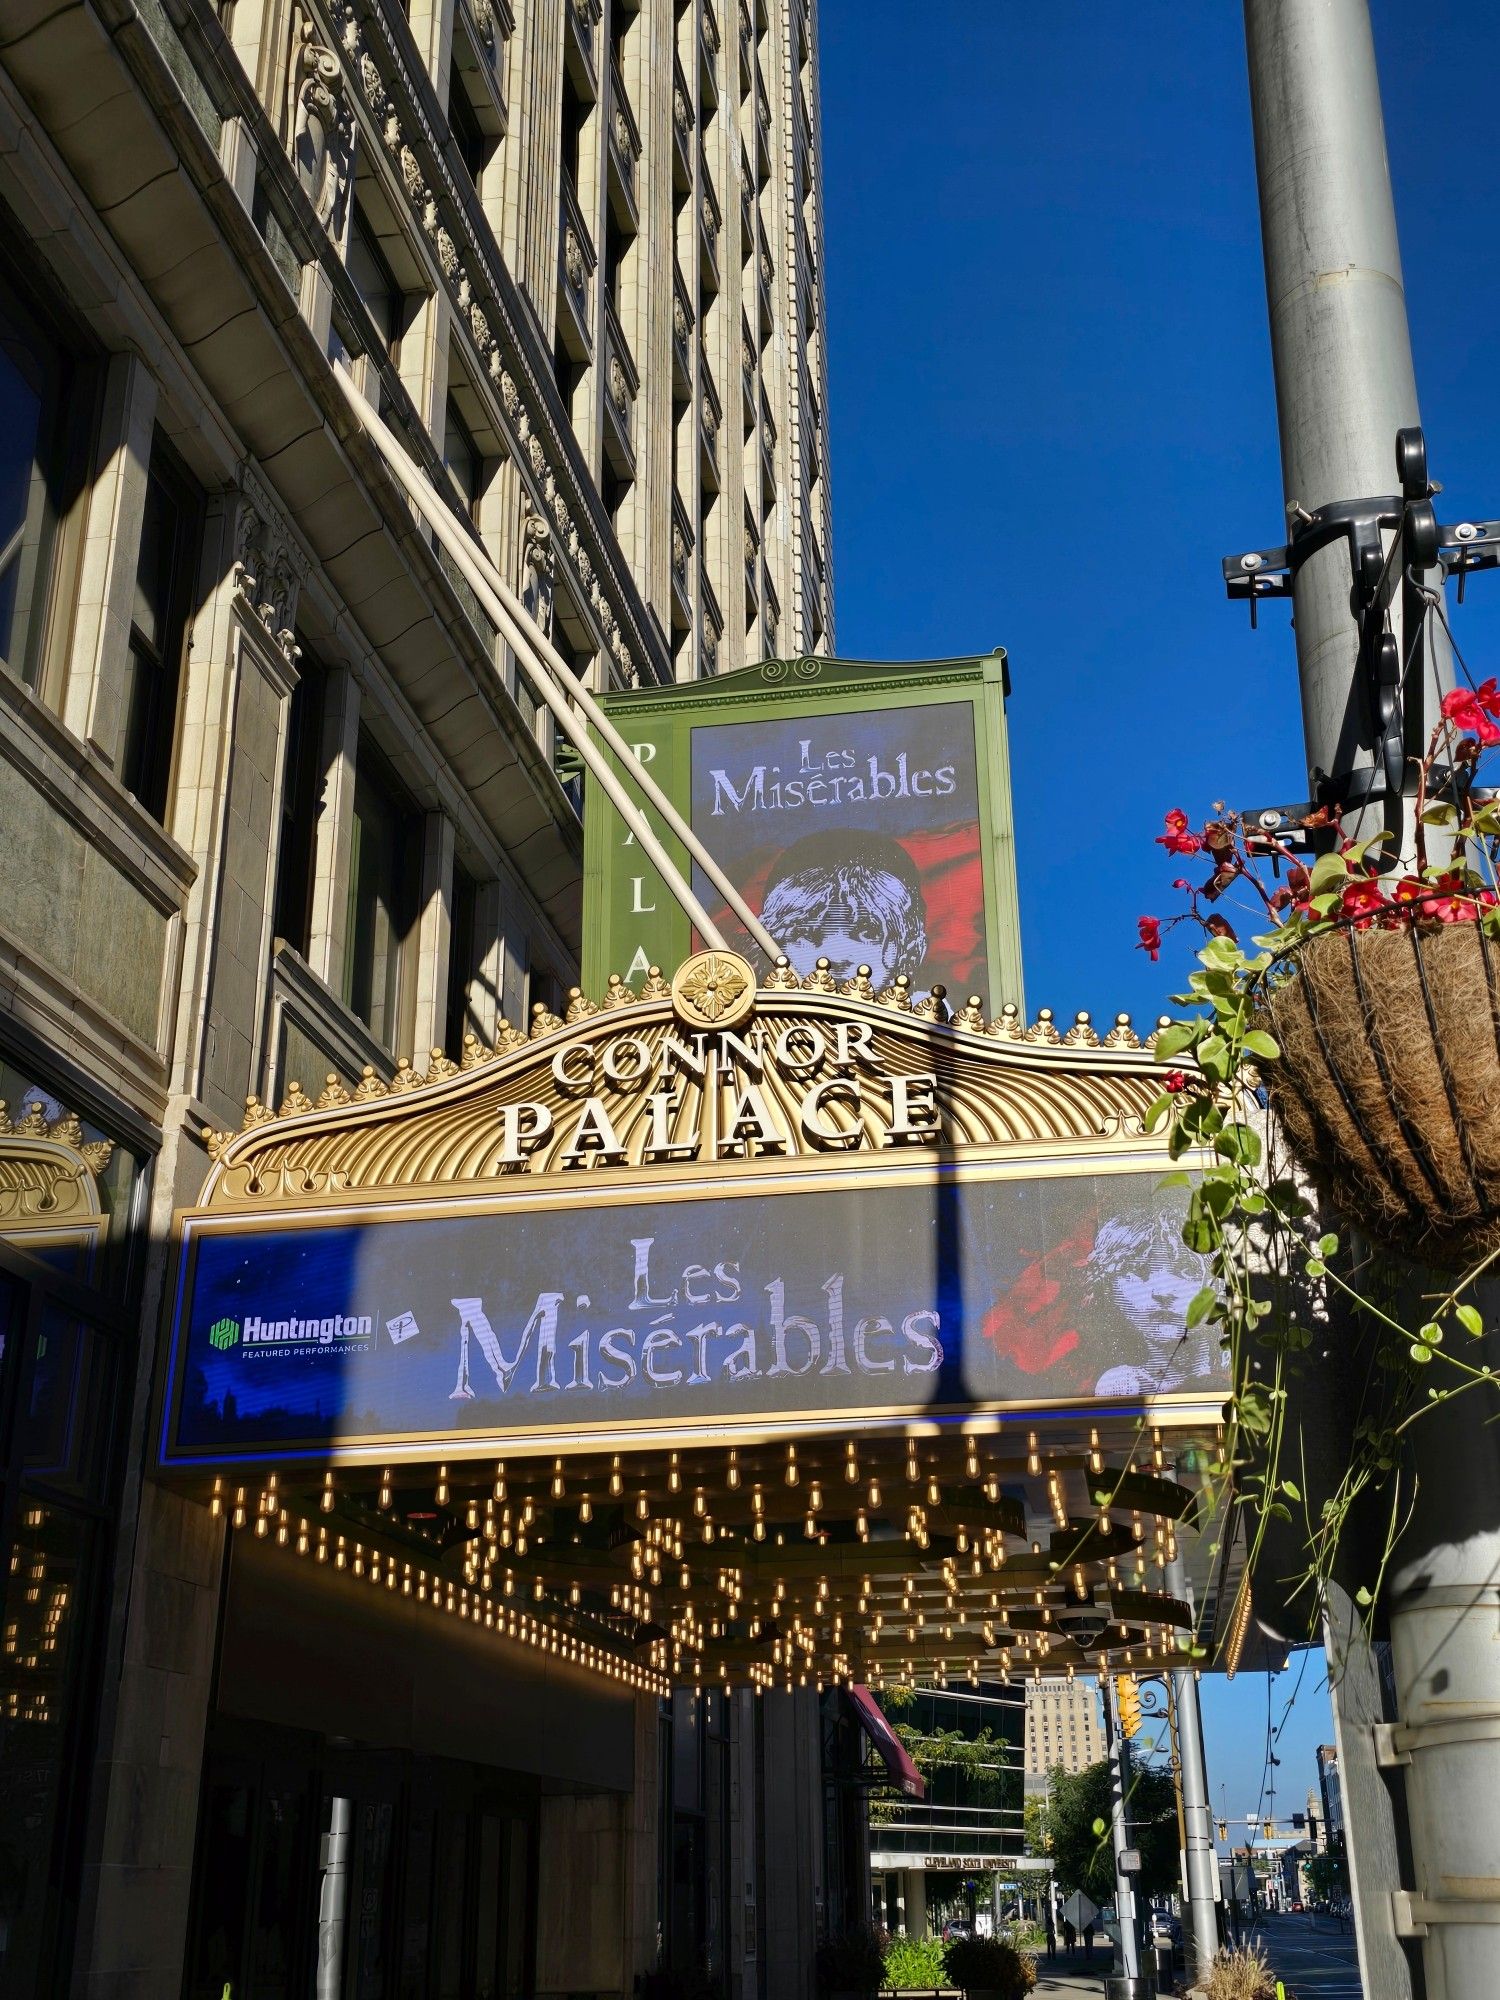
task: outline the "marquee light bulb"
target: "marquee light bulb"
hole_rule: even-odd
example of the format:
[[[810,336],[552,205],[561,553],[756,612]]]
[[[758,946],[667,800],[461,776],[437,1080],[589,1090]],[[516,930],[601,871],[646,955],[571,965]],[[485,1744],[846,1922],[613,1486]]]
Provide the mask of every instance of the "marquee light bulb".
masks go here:
[[[434,1497],[435,1505],[439,1507],[446,1507],[449,1502],[450,1493],[448,1481],[448,1469],[445,1464],[439,1467],[439,1475]]]
[[[795,1444],[789,1444],[787,1449],[786,1484],[790,1487],[794,1487],[798,1484],[800,1475],[797,1461],[796,1448]]]
[[[872,1510],[879,1509],[881,1502],[881,1491],[878,1480],[871,1479],[868,1491],[868,1504]]]
[[[333,1511],[334,1501],[334,1482],[332,1470],[325,1473],[323,1489],[320,1499],[320,1510],[326,1513]]]
[[[578,1511],[578,1517],[581,1523],[587,1524],[592,1520],[593,1514],[592,1504],[589,1496],[585,1493],[580,1500]]]
[[[850,1440],[846,1446],[846,1461],[844,1471],[844,1475],[847,1482],[853,1484],[859,1482],[860,1472],[854,1441]]]
[[[729,1453],[729,1462],[726,1476],[728,1486],[732,1489],[739,1489],[741,1482],[741,1475],[737,1460],[737,1450],[731,1449]]]

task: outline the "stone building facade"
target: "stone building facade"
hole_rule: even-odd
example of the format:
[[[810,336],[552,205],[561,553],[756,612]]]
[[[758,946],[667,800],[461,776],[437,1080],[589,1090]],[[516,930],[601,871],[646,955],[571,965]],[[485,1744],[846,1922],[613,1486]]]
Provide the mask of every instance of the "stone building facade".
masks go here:
[[[1025,1687],[1024,1768],[1027,1792],[1043,1792],[1050,1773],[1058,1769],[1074,1775],[1105,1758],[1107,1748],[1098,1686],[1092,1680],[1045,1674]]]
[[[0,1390],[0,1989],[9,1995],[167,1996],[312,1992],[309,1953],[339,1952],[338,1993],[622,1994],[658,1965],[710,1973],[730,1996],[809,1992],[813,1941],[838,1904],[823,1809],[826,1719],[800,1698],[666,1703],[476,1637],[432,1658],[399,1621],[292,1588],[260,1546],[152,1480],[172,1215],[202,1187],[204,1126],[237,1126],[246,1100],[350,1086],[561,1004],[579,953],[581,836],[575,789],[508,652],[351,417],[332,371],[345,366],[464,516],[576,672],[598,687],[682,678],[831,644],[814,0],[627,0],[16,0],[0,10]]]

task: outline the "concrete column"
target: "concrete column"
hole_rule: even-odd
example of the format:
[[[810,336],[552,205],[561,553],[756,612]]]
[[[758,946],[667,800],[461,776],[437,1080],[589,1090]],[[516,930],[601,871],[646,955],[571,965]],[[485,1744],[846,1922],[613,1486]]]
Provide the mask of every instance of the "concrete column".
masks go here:
[[[928,1935],[925,1870],[909,1869],[904,1872],[904,1915],[906,1935],[924,1940]]]
[[[350,847],[357,766],[361,690],[351,671],[341,665],[328,672],[323,745],[323,810],[318,820],[309,950],[310,968],[336,992],[340,990],[343,972],[349,884]]]
[[[452,822],[441,811],[425,815],[421,889],[421,912],[410,948],[415,960],[416,996],[412,1027],[413,1053],[418,1066],[428,1051],[444,1043],[451,934],[451,909],[454,856],[454,830]],[[456,1062],[462,1050],[449,1048],[446,1052]]]
[[[63,722],[114,765],[124,748],[124,700],[132,609],[157,405],[156,381],[135,354],[114,355],[108,363],[100,422],[100,471],[87,500],[83,548],[70,659],[62,701]]]

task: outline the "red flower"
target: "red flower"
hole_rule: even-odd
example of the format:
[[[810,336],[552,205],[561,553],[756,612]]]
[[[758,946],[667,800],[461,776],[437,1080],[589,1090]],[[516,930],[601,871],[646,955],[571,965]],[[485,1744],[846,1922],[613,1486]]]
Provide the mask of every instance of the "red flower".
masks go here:
[[[1171,854],[1190,855],[1199,852],[1204,842],[1199,836],[1189,830],[1189,822],[1186,813],[1179,809],[1173,809],[1165,815],[1166,834],[1157,837],[1157,844],[1162,844]]]
[[[1160,920],[1149,916],[1143,916],[1138,919],[1139,948],[1145,950],[1152,961],[1157,961],[1160,953],[1161,939]]]
[[[1457,687],[1442,698],[1441,711],[1444,718],[1457,724],[1460,729],[1471,733],[1483,744],[1488,746],[1500,743],[1500,726],[1491,716],[1500,709],[1500,691],[1493,680],[1489,680],[1478,690]]]
[[[1171,1095],[1176,1095],[1185,1089],[1187,1084],[1186,1074],[1179,1070],[1173,1070],[1168,1072],[1164,1082],[1164,1090]]]
[[[1424,912],[1447,924],[1478,921],[1478,902],[1460,870],[1451,870],[1439,876],[1423,902]]]
[[[1385,901],[1378,886],[1370,881],[1350,882],[1344,889],[1341,900],[1341,914],[1354,920],[1354,927],[1361,930],[1369,928],[1384,905]]]

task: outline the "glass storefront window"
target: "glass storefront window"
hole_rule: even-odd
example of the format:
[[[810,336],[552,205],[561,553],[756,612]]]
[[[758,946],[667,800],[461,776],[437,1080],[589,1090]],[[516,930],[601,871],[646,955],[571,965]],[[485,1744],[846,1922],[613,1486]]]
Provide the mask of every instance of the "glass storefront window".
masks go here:
[[[109,1515],[117,1469],[118,1396],[133,1374],[135,1326],[129,1310],[134,1282],[128,1232],[141,1173],[141,1159],[73,1115],[35,1074],[0,1058],[0,1754],[0,1994],[23,1996],[66,1990],[67,1957],[74,1931],[86,1772],[96,1704],[103,1575],[109,1555]]]

